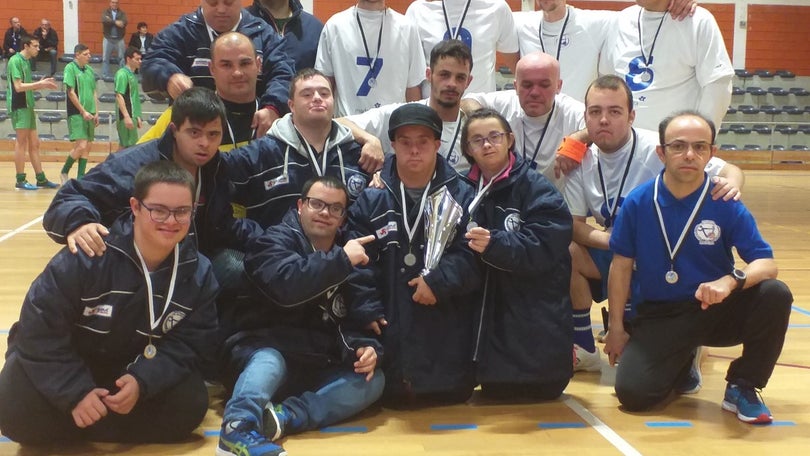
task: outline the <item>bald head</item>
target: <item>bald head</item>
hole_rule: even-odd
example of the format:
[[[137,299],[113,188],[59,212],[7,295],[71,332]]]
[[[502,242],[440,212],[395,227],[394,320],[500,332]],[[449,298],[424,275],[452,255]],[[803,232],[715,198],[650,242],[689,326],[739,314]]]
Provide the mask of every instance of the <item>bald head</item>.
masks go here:
[[[248,37],[239,32],[228,32],[218,36],[214,41],[211,48],[211,59],[215,61],[217,52],[220,51],[220,52],[236,48],[250,49],[251,55],[255,58],[256,53],[254,46]]]
[[[560,70],[559,63],[553,56],[537,51],[524,56],[517,62],[515,84],[517,93],[520,104],[525,113],[532,117],[542,116],[548,113],[553,105],[554,98],[560,91],[562,84],[560,77]]]

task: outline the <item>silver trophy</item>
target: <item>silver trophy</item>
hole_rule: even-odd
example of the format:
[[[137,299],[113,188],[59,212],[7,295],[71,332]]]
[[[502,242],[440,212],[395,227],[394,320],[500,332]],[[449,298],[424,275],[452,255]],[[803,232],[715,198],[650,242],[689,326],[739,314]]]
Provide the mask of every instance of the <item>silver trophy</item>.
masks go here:
[[[422,277],[426,275],[437,266],[448,243],[455,233],[455,229],[463,215],[463,209],[452,197],[446,186],[428,197],[425,207],[425,249],[424,268],[421,272]]]

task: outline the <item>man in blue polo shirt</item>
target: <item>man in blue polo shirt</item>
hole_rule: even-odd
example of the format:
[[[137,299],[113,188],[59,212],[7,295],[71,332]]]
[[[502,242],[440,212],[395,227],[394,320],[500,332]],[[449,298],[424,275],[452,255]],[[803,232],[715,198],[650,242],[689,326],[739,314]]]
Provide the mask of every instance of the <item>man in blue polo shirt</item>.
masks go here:
[[[727,385],[722,407],[746,423],[770,423],[773,417],[758,394],[771,375],[783,345],[793,298],[787,286],[776,279],[777,271],[771,247],[762,239],[752,215],[740,201],[716,201],[707,195],[710,182],[703,168],[716,151],[714,123],[695,111],[685,111],[664,119],[659,126],[660,143],[656,151],[666,167],[655,179],[636,188],[625,199],[610,238],[610,247],[614,254],[610,269],[608,292],[610,320],[605,350],[612,365],[619,359],[615,389],[618,399],[627,411],[645,410],[665,399],[688,373],[695,348],[702,345],[715,346],[743,345],[743,354],[731,363],[726,376]],[[629,335],[622,318],[635,264],[642,300]],[[735,269],[732,246],[747,264],[743,269]]]

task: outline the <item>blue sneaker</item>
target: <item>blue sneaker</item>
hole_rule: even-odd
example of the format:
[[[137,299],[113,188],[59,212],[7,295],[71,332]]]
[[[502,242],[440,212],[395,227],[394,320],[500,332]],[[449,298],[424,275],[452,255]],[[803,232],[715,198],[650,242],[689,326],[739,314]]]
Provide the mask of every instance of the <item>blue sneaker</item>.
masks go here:
[[[281,404],[274,405],[272,402],[268,402],[264,409],[263,423],[264,421],[263,430],[265,435],[272,441],[276,441],[282,437],[292,414],[288,408]]]
[[[18,182],[15,184],[15,188],[19,190],[36,190],[39,188],[38,187],[26,181],[22,181],[24,182]]]
[[[700,345],[694,352],[694,357],[691,364],[690,369],[686,377],[678,384],[676,384],[674,388],[677,393],[682,394],[694,394],[700,391],[702,384],[702,375],[700,367],[700,361],[703,349]]]
[[[772,422],[773,418],[770,411],[762,401],[758,391],[753,387],[728,383],[725,391],[725,395],[722,404],[723,409],[737,414],[738,419],[744,422],[752,424],[768,424]]]
[[[54,189],[58,188],[60,184],[57,184],[46,179],[47,180],[41,181],[37,181],[36,186],[41,188]]]
[[[248,421],[232,421],[227,423],[223,424],[220,434],[219,442],[216,451],[216,456],[287,456],[286,451],[280,446],[273,443],[257,431],[255,423]]]

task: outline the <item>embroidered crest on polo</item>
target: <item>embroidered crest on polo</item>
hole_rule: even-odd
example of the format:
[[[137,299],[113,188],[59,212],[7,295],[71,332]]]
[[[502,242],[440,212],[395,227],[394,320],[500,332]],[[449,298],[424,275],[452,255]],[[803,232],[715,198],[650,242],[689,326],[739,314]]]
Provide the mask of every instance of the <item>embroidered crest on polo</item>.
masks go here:
[[[720,239],[721,233],[721,228],[712,220],[702,220],[694,226],[694,234],[700,245],[713,245]]]

